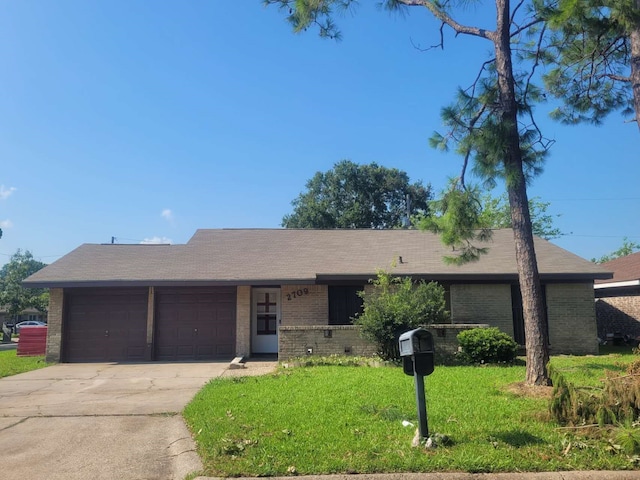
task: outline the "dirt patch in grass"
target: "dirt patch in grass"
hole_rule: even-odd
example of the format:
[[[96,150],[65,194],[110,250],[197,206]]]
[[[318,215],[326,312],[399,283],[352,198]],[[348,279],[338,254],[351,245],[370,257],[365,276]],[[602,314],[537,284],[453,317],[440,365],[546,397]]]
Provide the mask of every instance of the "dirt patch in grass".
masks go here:
[[[507,385],[504,388],[505,391],[521,397],[534,398],[541,398],[550,399],[553,391],[553,387],[549,386],[542,386],[528,385],[523,382],[518,382]]]

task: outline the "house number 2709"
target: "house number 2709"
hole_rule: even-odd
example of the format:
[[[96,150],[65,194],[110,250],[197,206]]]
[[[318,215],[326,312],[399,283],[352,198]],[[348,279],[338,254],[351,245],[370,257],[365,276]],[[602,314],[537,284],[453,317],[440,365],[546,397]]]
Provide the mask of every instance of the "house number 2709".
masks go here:
[[[309,289],[307,288],[302,288],[304,289],[299,289],[295,291],[286,294],[288,301],[292,301],[291,300],[304,295],[308,295],[309,293]]]

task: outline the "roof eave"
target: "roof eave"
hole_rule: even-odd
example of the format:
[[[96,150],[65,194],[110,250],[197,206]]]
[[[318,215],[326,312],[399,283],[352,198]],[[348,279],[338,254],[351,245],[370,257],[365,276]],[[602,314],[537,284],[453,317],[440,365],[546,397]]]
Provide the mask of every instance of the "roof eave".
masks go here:
[[[300,279],[273,280],[257,279],[220,279],[216,280],[212,279],[204,280],[159,280],[155,279],[137,280],[114,279],[104,280],[93,280],[89,281],[81,280],[76,280],[64,281],[60,280],[23,282],[22,285],[27,288],[84,288],[107,287],[183,287],[206,286],[266,286],[292,284],[315,283],[315,279],[311,278],[304,278]]]
[[[196,286],[253,286],[307,284],[323,284],[340,281],[350,282],[359,281],[366,282],[375,277],[375,273],[330,274],[322,273],[312,277],[280,279],[167,279],[138,279],[134,280],[122,279],[88,280],[41,280],[25,281],[21,284],[27,288],[78,288],[101,287],[176,287],[183,286],[187,287]],[[473,273],[440,273],[428,274],[408,273],[397,276],[409,276],[415,279],[431,281],[452,282],[470,281],[477,282],[481,281],[494,282],[514,282],[518,280],[518,273],[497,273],[493,274]],[[590,273],[541,273],[539,278],[543,281],[565,282],[570,281],[591,282],[595,279],[607,279],[613,276],[607,272],[601,273],[588,272]]]
[[[407,276],[417,279],[432,281],[491,281],[489,282],[504,281],[512,282],[518,280],[518,273],[497,273],[493,274],[477,273],[441,273],[429,274],[407,273],[405,274],[397,274],[397,276]],[[587,272],[583,273],[541,273],[539,278],[543,281],[549,281],[564,282],[568,281],[591,282],[598,278],[612,278],[609,273],[602,273]],[[328,274],[324,273],[315,275],[317,283],[323,283],[339,281],[351,281],[362,280],[367,281],[376,275],[371,273],[365,274]]]
[[[622,281],[603,283],[594,284],[594,288],[597,289],[618,288],[640,286],[640,279],[635,280]]]

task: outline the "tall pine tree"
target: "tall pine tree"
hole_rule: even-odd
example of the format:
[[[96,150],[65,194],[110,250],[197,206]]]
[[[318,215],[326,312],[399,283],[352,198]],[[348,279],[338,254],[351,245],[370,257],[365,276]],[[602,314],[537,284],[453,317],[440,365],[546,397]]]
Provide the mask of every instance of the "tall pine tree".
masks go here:
[[[454,183],[450,195],[466,190],[464,178],[468,162],[473,160],[475,172],[491,185],[498,179],[504,180],[509,200],[525,321],[527,360],[526,383],[544,385],[550,383],[546,366],[549,356],[542,292],[535,253],[527,193],[527,179],[538,172],[547,146],[531,116],[531,106],[539,92],[530,83],[534,71],[514,72],[514,57],[511,46],[528,34],[541,35],[544,30],[535,29],[541,22],[541,18],[525,16],[523,6],[526,0],[522,0],[512,8],[508,0],[495,0],[496,19],[493,31],[456,21],[451,1],[411,0],[387,0],[382,3],[387,10],[396,10],[405,7],[422,7],[442,23],[441,33],[446,26],[459,35],[472,36],[491,43],[494,56],[485,63],[471,89],[461,91],[456,103],[443,111],[443,119],[450,131],[435,138],[433,143],[445,147],[452,142],[464,158],[463,173]],[[339,32],[333,20],[334,9],[355,7],[355,0],[265,0],[266,5],[275,4],[280,6],[296,33],[317,26],[322,37],[339,38]],[[469,244],[468,234],[476,225],[463,226],[456,234],[447,237],[453,243]],[[448,202],[449,206],[464,205],[464,201]],[[533,42],[539,45],[541,36]],[[537,65],[534,54],[533,69]],[[439,227],[447,228],[446,222]]]
[[[619,110],[635,119],[640,130],[640,0],[559,0],[556,7],[544,11],[554,32],[544,58],[552,67],[544,79],[548,90],[562,101],[562,106],[553,112],[554,117],[566,123],[591,122],[597,124],[612,111]]]

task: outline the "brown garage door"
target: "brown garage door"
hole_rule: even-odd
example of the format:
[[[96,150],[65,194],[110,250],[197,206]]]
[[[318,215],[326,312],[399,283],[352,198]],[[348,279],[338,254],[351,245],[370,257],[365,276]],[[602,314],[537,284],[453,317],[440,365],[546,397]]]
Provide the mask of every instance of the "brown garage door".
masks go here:
[[[63,347],[63,358],[69,362],[139,361],[145,359],[146,339],[146,324],[148,289],[142,288],[118,289],[110,288],[100,289],[66,289],[65,304],[65,343]]]
[[[235,352],[236,329],[235,325],[236,287],[184,287],[186,288],[156,289],[156,313],[155,360],[194,360],[231,358]]]

